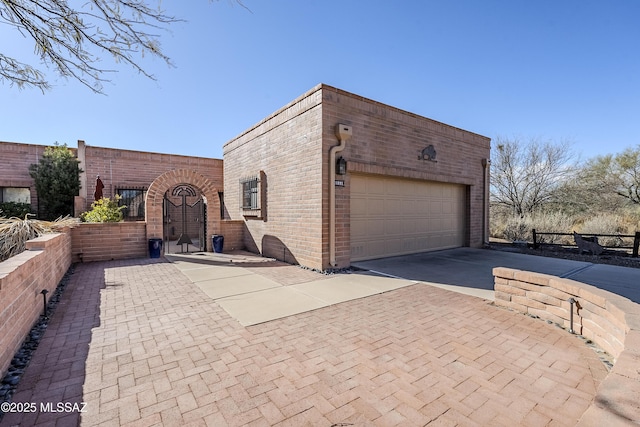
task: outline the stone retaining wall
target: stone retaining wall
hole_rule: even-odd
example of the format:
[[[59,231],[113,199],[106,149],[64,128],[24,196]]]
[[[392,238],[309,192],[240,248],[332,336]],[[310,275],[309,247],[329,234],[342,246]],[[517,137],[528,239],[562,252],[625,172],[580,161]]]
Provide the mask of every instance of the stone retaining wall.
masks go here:
[[[640,422],[640,305],[620,296],[580,282],[543,274],[498,267],[493,269],[495,280],[495,304],[501,306],[549,320],[569,329],[571,309],[568,300],[573,297],[576,301],[573,307],[573,328],[576,333],[592,340],[616,359],[611,371],[599,386],[594,402],[581,418],[578,426],[604,426],[627,425]]]

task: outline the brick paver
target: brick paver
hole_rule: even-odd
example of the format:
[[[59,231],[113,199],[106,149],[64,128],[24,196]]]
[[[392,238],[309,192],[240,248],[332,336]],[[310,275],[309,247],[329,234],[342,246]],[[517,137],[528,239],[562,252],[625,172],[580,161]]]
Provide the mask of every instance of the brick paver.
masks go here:
[[[599,381],[607,374],[596,354],[576,338],[547,323],[495,307],[486,301],[421,284],[245,328],[235,321],[168,262],[160,260],[133,260],[78,265],[61,304],[13,401],[87,402],[80,421],[87,426],[204,425],[208,426],[333,425],[379,426],[408,425],[567,425],[574,425],[593,399]],[[79,414],[41,413],[7,415],[3,425],[76,425]],[[295,267],[279,266],[288,283],[296,283],[296,274],[314,274]]]

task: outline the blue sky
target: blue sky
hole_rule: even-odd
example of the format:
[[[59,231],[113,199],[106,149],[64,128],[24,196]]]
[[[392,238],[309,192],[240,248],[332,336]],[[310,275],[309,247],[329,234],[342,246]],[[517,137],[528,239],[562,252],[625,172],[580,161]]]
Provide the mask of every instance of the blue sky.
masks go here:
[[[44,94],[35,89],[19,89],[0,83],[0,140],[40,144],[66,143],[73,148],[83,138],[88,145],[221,158],[224,143],[321,82],[488,137],[540,138],[557,141],[571,140],[584,159],[640,145],[640,5],[637,0],[598,1],[586,0],[449,0],[435,1],[321,0],[244,0],[247,10],[230,1],[187,0],[162,2],[167,12],[187,21],[172,25],[161,41],[164,52],[172,58],[175,68],[148,57],[140,63],[158,78],[152,81],[129,68],[105,58],[104,67],[119,70],[105,86],[106,96],[94,94],[77,82],[49,75],[55,87]],[[0,51],[29,60],[33,45],[13,29],[0,25]]]

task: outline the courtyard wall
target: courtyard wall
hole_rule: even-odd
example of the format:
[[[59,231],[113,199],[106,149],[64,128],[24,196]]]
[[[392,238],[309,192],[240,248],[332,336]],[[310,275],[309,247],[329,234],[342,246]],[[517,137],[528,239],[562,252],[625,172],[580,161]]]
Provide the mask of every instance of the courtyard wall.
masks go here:
[[[89,210],[93,201],[96,187],[96,179],[99,174],[104,185],[103,196],[112,198],[118,189],[137,189],[146,190],[154,179],[166,172],[176,169],[190,169],[198,172],[211,181],[220,193],[223,189],[223,181],[222,160],[209,158],[169,154],[164,154],[130,150],[88,146],[84,141],[78,140],[78,148],[69,148],[80,161],[80,166],[84,171],[81,175],[81,190],[74,203],[76,214]],[[29,176],[29,165],[38,163],[44,152],[46,145],[41,145],[6,142],[0,142],[0,156],[3,166],[0,170],[0,187],[30,188],[32,211],[37,212],[38,203],[34,180]],[[215,216],[220,212],[214,212]]]
[[[71,264],[71,234],[67,231],[62,233],[52,233],[31,240],[26,243],[26,251],[0,263],[0,375],[4,374],[9,366],[11,360],[37,319],[43,312],[43,298],[41,292],[45,288],[49,293],[50,297]]]
[[[104,261],[122,259],[143,258],[148,256],[148,241],[146,235],[146,224],[143,220],[138,222],[98,223],[83,223],[71,228],[72,262],[81,262]]]
[[[208,158],[117,149],[88,146],[82,141],[78,141],[80,166],[84,170],[83,189],[80,196],[84,198],[84,210],[89,210],[94,198],[96,186],[96,178],[99,174],[104,186],[103,196],[112,198],[118,189],[142,189],[147,190],[152,182],[161,175],[172,170],[186,169],[195,171],[211,181],[218,191],[223,191],[223,172],[222,160]],[[212,212],[213,215],[219,215],[219,212]],[[208,201],[211,207],[212,202]]]

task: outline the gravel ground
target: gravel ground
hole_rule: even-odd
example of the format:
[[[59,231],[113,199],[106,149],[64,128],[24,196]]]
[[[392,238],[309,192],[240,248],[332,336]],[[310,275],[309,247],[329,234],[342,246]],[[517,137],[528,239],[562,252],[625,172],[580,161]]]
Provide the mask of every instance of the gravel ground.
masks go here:
[[[516,245],[512,243],[504,242],[496,242],[492,241],[489,246],[490,249],[521,253],[542,256],[558,258],[602,264],[607,264],[635,268],[640,268],[640,258],[631,256],[631,251],[607,249],[600,256],[585,253],[579,254],[577,247],[543,245],[535,250],[530,244],[526,245]]]

